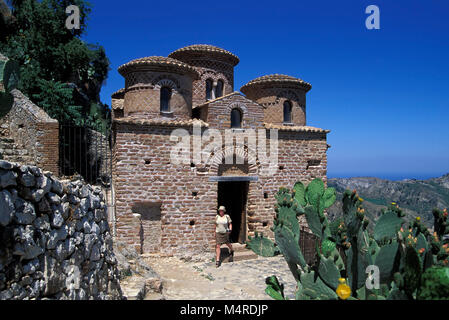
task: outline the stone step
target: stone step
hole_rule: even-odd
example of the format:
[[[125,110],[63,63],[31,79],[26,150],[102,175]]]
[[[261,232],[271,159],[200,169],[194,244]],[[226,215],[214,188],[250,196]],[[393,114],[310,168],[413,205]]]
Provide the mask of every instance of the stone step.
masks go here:
[[[246,244],[237,243],[233,243],[232,245],[235,252],[246,251],[249,249],[246,249]]]
[[[255,253],[247,249],[239,251],[234,251],[234,254],[233,261],[229,261],[231,260],[231,258],[227,252],[226,255],[223,255],[222,262],[223,263],[235,262],[247,260],[257,259],[258,257]]]

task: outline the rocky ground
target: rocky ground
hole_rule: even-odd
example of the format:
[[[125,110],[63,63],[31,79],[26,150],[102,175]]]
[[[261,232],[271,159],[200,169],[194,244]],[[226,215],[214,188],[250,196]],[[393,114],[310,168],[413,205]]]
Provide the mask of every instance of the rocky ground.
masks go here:
[[[150,289],[144,299],[166,299],[181,300],[185,299],[198,300],[210,300],[271,299],[265,292],[265,278],[275,274],[285,286],[285,292],[288,297],[294,297],[295,281],[289,270],[285,261],[282,256],[267,258],[259,257],[255,259],[222,264],[220,268],[216,268],[214,261],[187,261],[173,257],[162,257],[153,256],[143,258],[144,262],[154,270],[161,279],[162,290],[158,293]],[[126,292],[126,283],[122,283],[122,289]]]

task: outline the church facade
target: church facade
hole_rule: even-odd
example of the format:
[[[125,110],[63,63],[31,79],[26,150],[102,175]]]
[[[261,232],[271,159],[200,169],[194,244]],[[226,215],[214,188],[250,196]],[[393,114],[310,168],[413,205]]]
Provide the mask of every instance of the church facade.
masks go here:
[[[327,130],[306,125],[306,94],[311,88],[310,84],[298,78],[278,74],[262,76],[247,83],[239,91],[234,91],[234,68],[239,62],[239,58],[230,52],[211,45],[193,45],[173,51],[168,57],[152,56],[131,61],[119,67],[119,72],[125,79],[125,87],[112,95],[113,123],[113,183],[115,206],[113,222],[116,238],[134,245],[140,252],[173,254],[189,251],[210,251],[214,245],[214,221],[218,206],[225,205],[233,221],[232,241],[242,243],[256,231],[273,237],[271,230],[274,213],[275,195],[280,187],[292,187],[297,180],[306,183],[318,177],[326,181],[327,163]]]

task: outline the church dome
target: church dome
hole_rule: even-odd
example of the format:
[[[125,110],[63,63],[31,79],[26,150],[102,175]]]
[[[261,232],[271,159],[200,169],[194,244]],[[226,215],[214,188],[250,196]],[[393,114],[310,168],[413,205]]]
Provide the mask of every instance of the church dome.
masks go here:
[[[300,88],[308,92],[312,87],[310,83],[306,82],[301,79],[286,75],[280,74],[273,74],[269,75],[265,75],[252,80],[243,86],[241,87],[240,91],[246,94],[248,89],[257,87],[262,86],[267,87],[265,86],[280,87],[291,87],[296,88],[294,87]]]
[[[200,55],[207,55],[212,56],[230,63],[235,67],[240,61],[238,57],[232,53],[224,49],[215,46],[203,44],[195,44],[197,45],[192,45],[181,48],[169,54],[169,57],[177,59],[184,61],[185,60],[189,60],[194,57]]]
[[[123,76],[131,72],[136,71],[144,70],[153,71],[168,72],[193,75],[194,79],[198,77],[198,73],[196,69],[185,63],[176,59],[158,56],[151,56],[133,60],[125,64],[121,65],[118,69],[119,73]]]

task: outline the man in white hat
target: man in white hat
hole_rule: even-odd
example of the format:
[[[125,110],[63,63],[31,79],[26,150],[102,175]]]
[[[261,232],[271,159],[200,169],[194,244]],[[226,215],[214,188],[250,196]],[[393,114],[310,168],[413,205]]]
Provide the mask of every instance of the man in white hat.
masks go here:
[[[230,250],[231,257],[229,261],[232,261],[234,252],[232,246],[230,242],[229,236],[232,230],[232,221],[230,217],[226,212],[226,208],[223,206],[218,207],[218,214],[217,214],[215,223],[216,225],[215,231],[216,245],[216,267],[219,268],[221,260],[220,262],[221,245],[226,244]]]

